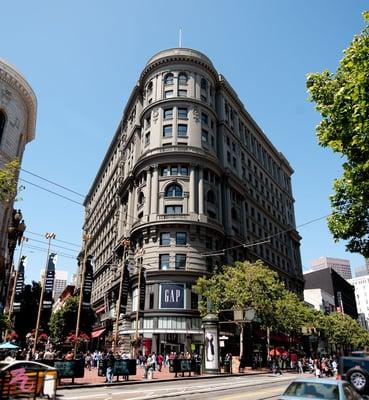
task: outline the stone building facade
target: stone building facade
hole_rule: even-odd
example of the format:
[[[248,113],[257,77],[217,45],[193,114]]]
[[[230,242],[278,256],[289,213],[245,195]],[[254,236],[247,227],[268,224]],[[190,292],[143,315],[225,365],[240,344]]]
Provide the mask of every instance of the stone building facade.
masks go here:
[[[0,169],[5,164],[17,158],[21,161],[26,144],[33,140],[35,136],[35,129],[37,104],[35,95],[31,87],[20,73],[6,61],[0,59]],[[0,204],[0,276],[0,288],[1,298],[3,295],[3,290],[7,285],[10,265],[8,265],[8,237],[7,235],[9,222],[13,211],[13,203]]]
[[[143,343],[146,351],[194,350],[203,341],[200,317],[198,311],[198,299],[192,288],[197,278],[214,272],[219,265],[237,260],[252,260],[261,259],[278,273],[288,288],[303,294],[303,281],[299,245],[300,238],[295,228],[294,207],[291,184],[292,169],[286,159],[274,146],[245,109],[235,91],[204,54],[191,49],[177,48],[159,52],[148,61],[127,103],[117,130],[85,201],[86,210],[84,231],[90,235],[88,250],[94,257],[94,275],[92,301],[100,320],[99,332],[109,333],[114,326],[121,273],[125,269],[125,280],[119,327],[121,342],[125,343],[138,333],[144,338]],[[122,262],[124,252],[122,238],[129,238],[130,244],[125,266]]]

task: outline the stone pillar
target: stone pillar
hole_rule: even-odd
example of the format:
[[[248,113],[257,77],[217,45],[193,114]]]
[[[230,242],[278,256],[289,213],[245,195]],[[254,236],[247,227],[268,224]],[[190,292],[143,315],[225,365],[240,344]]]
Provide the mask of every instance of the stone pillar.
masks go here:
[[[204,332],[204,365],[203,374],[215,374],[219,373],[219,320],[216,314],[209,313],[202,320]]]
[[[150,168],[147,170],[146,185],[145,201],[144,208],[144,215],[147,222],[149,219],[150,212],[151,194],[151,172]]]
[[[218,213],[218,221],[223,224],[223,204],[222,193],[221,184],[222,183],[218,182],[217,187],[217,201],[216,201]]]
[[[227,184],[226,189],[226,202],[225,207],[226,213],[225,217],[226,221],[226,225],[227,233],[230,234],[232,229],[232,216],[231,212],[232,204],[230,189],[230,188]]]
[[[132,208],[133,203],[132,188],[129,188],[128,196],[127,209],[127,219],[126,232],[128,232],[129,231],[131,227],[133,222]]]
[[[198,200],[199,208],[198,210],[199,214],[204,214],[204,186],[203,169],[204,168],[200,167],[199,172],[198,192]]]
[[[190,214],[195,212],[195,192],[196,194],[195,185],[195,166],[190,166],[190,170],[189,187],[189,212]]]
[[[133,215],[132,224],[134,224],[137,220],[137,214],[138,197],[136,184],[134,184],[133,187]]]
[[[151,198],[151,214],[155,214],[155,216],[158,212],[158,166],[155,166],[153,172],[152,179]]]

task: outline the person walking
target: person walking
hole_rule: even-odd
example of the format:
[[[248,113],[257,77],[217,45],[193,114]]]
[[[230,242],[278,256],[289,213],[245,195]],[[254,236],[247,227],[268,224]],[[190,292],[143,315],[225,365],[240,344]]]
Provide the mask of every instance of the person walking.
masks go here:
[[[164,359],[163,355],[160,352],[157,357],[158,371],[161,372]]]
[[[113,381],[114,368],[115,362],[115,358],[112,351],[110,351],[107,358],[107,362],[106,377],[107,383],[112,383]]]

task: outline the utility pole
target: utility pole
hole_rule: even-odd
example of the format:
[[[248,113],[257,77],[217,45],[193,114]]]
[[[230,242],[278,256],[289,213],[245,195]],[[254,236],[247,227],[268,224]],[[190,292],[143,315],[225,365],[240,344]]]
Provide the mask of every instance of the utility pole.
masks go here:
[[[130,245],[130,241],[128,238],[124,238],[122,242],[123,246],[123,254],[120,273],[120,282],[119,287],[118,302],[116,306],[116,316],[114,333],[114,352],[116,352],[117,348],[118,341],[119,335],[119,321],[120,313],[122,298],[122,293],[124,278],[125,265],[127,257],[128,250]]]
[[[41,292],[39,301],[39,305],[37,319],[36,325],[34,342],[33,349],[33,354],[35,354],[36,349],[37,345],[37,341],[39,332],[39,328],[42,310],[43,306],[44,290],[47,272],[49,258],[50,252],[51,240],[56,238],[56,237],[55,233],[46,233],[44,238],[48,239],[48,247],[46,261],[44,272],[44,275],[41,282]]]
[[[85,281],[85,275],[87,256],[87,244],[90,239],[90,235],[86,234],[85,234],[83,238],[84,242],[84,255],[82,263],[82,270],[80,278],[81,285],[80,286],[79,300],[77,316],[75,335],[74,357],[77,354],[78,340],[80,325],[80,319],[82,307],[83,299],[83,293]]]

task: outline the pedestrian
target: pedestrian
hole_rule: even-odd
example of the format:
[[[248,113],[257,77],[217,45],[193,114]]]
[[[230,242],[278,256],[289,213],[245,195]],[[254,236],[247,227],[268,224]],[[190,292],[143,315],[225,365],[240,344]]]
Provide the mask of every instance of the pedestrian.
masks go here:
[[[106,377],[107,383],[112,383],[113,381],[114,368],[115,362],[115,358],[112,351],[110,351],[107,358],[107,362]]]
[[[87,351],[85,358],[85,367],[90,371],[91,371],[92,363],[92,357],[90,351]]]
[[[157,357],[158,371],[161,372],[162,367],[164,359],[163,355],[161,354],[160,353]]]
[[[298,371],[299,375],[301,373],[302,375],[303,371],[303,366],[302,361],[300,358],[297,363],[298,367]]]

